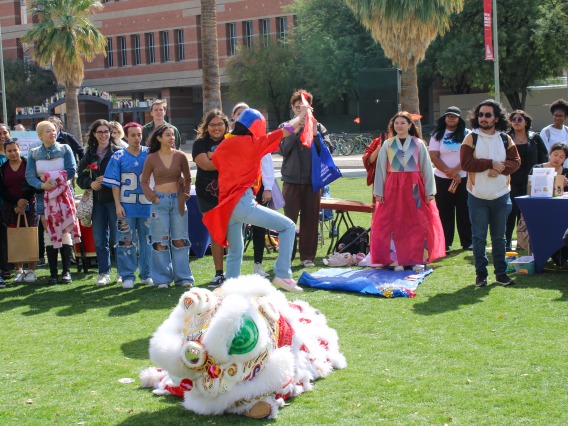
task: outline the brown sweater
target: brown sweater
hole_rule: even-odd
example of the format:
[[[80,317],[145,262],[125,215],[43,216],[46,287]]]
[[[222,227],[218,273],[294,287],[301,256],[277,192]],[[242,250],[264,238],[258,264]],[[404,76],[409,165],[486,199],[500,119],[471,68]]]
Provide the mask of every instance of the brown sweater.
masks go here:
[[[155,185],[157,185],[174,182],[178,182],[178,208],[181,216],[183,216],[185,209],[185,202],[190,197],[191,177],[188,160],[183,152],[177,150],[173,150],[173,155],[172,162],[169,168],[166,167],[159,156],[159,152],[150,153],[144,163],[143,171],[140,180],[142,189],[147,199],[153,202],[156,197],[156,193],[150,187],[150,176],[154,176]]]

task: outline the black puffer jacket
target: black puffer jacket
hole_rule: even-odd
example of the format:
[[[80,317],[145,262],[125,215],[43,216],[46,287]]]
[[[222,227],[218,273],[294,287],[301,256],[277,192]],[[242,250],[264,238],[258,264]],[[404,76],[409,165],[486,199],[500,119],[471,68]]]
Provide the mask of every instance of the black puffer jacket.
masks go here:
[[[96,153],[96,148],[87,150],[78,167],[78,172],[77,183],[80,188],[85,189],[91,189],[91,184],[99,176],[103,176],[111,156],[117,151],[122,149],[111,143],[110,147],[107,151],[103,160],[99,162],[99,159]],[[93,191],[94,199],[93,197],[94,202],[105,203],[114,201],[111,188],[103,185],[99,191]],[[97,163],[97,169],[95,170],[90,169],[86,166]]]

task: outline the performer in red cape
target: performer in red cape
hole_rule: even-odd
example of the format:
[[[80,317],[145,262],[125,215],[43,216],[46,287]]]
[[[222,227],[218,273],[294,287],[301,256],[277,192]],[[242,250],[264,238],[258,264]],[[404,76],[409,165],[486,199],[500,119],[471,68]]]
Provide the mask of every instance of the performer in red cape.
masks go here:
[[[419,138],[419,134],[408,112],[403,111],[397,113],[389,122],[388,130],[394,137],[387,139],[379,151],[373,191],[377,201],[376,210],[372,220],[371,243],[371,254],[373,263],[388,265],[408,266],[430,262],[445,256],[444,236],[438,210],[433,200],[436,190],[432,167],[425,143]],[[425,249],[429,250],[426,256]]]
[[[304,107],[303,113],[289,122],[286,126],[266,135],[266,120],[259,111],[252,109],[245,109],[237,119],[232,133],[227,135],[223,143],[218,146],[211,158],[219,173],[219,204],[203,216],[203,221],[209,230],[212,238],[223,247],[229,245],[229,251],[226,260],[226,279],[239,277],[243,254],[242,223],[248,223],[261,227],[276,230],[279,234],[279,254],[275,262],[273,284],[292,292],[301,292],[302,290],[292,278],[292,272],[290,267],[295,231],[295,225],[291,220],[277,212],[256,203],[253,187],[259,180],[261,158],[266,154],[277,150],[281,139],[298,130],[305,115],[306,107]]]

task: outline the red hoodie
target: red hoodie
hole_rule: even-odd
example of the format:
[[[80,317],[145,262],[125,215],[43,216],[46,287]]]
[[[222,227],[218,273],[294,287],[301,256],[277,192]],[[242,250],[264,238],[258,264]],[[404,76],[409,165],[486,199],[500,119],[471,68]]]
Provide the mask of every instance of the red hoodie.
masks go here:
[[[226,237],[230,217],[236,205],[246,191],[255,185],[259,177],[261,158],[266,154],[278,150],[280,142],[283,137],[283,129],[278,129],[264,136],[256,137],[247,135],[239,136],[227,135],[223,141],[214,152],[211,159],[219,173],[218,179],[219,185],[219,200],[218,205],[203,216],[203,222],[208,229],[213,240],[223,247],[228,245]]]

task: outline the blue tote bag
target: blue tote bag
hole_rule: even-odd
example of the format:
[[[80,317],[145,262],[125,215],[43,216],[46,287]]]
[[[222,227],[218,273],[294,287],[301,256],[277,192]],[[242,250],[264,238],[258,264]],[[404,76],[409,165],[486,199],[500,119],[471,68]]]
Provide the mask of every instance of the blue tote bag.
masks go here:
[[[319,144],[313,142],[311,146],[312,154],[312,182],[313,192],[319,191],[324,187],[342,176],[341,172],[334,162],[330,152],[323,140],[320,133],[318,131]]]

